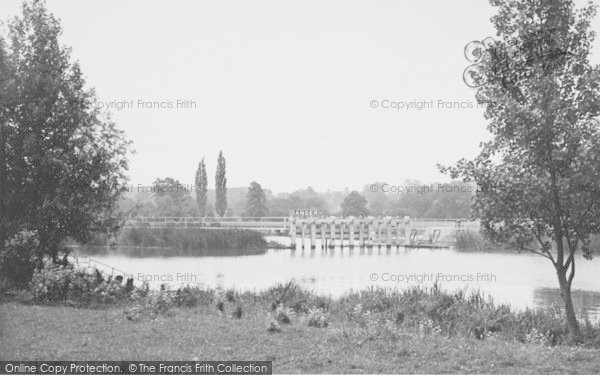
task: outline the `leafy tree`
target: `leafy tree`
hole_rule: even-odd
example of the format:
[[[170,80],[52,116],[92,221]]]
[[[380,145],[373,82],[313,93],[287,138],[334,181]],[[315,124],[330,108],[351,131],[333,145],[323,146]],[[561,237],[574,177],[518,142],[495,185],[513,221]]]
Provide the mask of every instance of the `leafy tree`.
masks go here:
[[[207,186],[207,177],[205,165],[203,158],[199,164],[196,174],[195,179],[196,197],[196,201],[198,208],[199,214],[202,218],[206,216],[207,194],[208,191]]]
[[[252,182],[248,190],[246,197],[246,208],[244,214],[245,216],[254,217],[263,217],[267,215],[268,210],[266,197],[261,185],[256,182]]]
[[[0,44],[0,204],[0,239],[11,238],[23,229],[38,232],[40,249],[56,261],[64,240],[68,237],[84,242],[89,241],[94,233],[116,230],[119,220],[115,207],[127,182],[125,172],[128,166],[126,156],[129,143],[109,119],[103,119],[94,107],[95,98],[93,90],[87,89],[78,64],[71,62],[69,49],[60,45],[61,26],[56,18],[48,12],[43,1],[25,1],[21,14],[9,22],[7,36]]]
[[[367,207],[367,201],[365,197],[356,191],[352,191],[349,195],[347,195],[341,205],[342,215],[345,216],[369,216],[369,211]]]
[[[157,216],[177,217],[186,216],[190,216],[194,211],[194,204],[188,188],[180,183],[179,181],[170,177],[162,179],[156,179],[153,184],[152,190],[156,207],[155,212]]]
[[[374,185],[379,187],[383,186],[385,182],[381,183],[376,183],[369,185],[364,186],[362,193],[365,197],[367,199],[369,212],[373,215],[379,216],[380,215],[389,215],[391,208],[391,201],[398,196],[395,193],[395,196],[391,196],[387,193],[378,188],[378,191],[374,192],[371,190],[371,186]]]
[[[215,179],[215,190],[216,196],[215,205],[215,209],[218,216],[223,217],[226,211],[227,207],[227,189],[226,182],[227,184],[226,173],[226,162],[221,150],[218,157],[218,162],[216,174]]]
[[[479,156],[473,160],[460,160],[455,167],[441,169],[469,181],[475,181],[480,188],[475,199],[474,209],[486,231],[494,240],[509,242],[519,249],[531,251],[548,259],[555,269],[565,309],[568,329],[574,340],[580,340],[581,335],[571,297],[571,287],[575,276],[576,254],[582,254],[586,259],[591,259],[590,235],[600,232],[600,135],[598,119],[600,112],[600,67],[590,65],[588,58],[594,35],[589,24],[597,12],[593,4],[577,10],[572,0],[531,1],[527,0],[500,1],[492,0],[491,4],[499,9],[492,20],[500,40],[487,43],[480,62],[481,73],[477,95],[478,101],[487,103],[485,114],[493,140],[483,144]]]

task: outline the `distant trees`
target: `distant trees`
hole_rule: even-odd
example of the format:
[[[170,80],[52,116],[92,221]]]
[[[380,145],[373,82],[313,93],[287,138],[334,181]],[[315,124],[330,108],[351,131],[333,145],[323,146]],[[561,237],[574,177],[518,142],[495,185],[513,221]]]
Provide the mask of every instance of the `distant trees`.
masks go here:
[[[252,182],[248,190],[246,197],[246,206],[244,214],[245,216],[254,217],[262,217],[267,216],[268,209],[266,197],[261,185],[256,182]]]
[[[207,187],[207,174],[203,157],[198,166],[195,177],[196,201],[197,206],[200,217],[206,217],[207,194],[208,190]]]
[[[299,209],[306,207],[303,200],[299,197],[295,195],[281,194],[267,201],[268,211],[271,216],[289,216],[290,210]]]
[[[178,217],[185,216],[192,216],[194,209],[193,201],[189,189],[183,185],[177,180],[170,177],[161,179],[161,178],[155,180],[153,184],[152,190],[156,208],[156,216]]]
[[[365,197],[356,191],[352,191],[348,196],[346,196],[341,205],[342,216],[369,216],[369,211],[367,207],[367,201]]]
[[[434,183],[426,184],[419,181],[408,179],[397,185],[388,184],[381,182],[365,186],[362,193],[368,201],[368,208],[371,214],[377,216],[408,216],[416,218],[468,218],[471,214],[471,203],[477,187],[473,183],[469,184],[462,181],[452,181],[448,183]],[[376,192],[371,190],[371,186],[377,186]]]
[[[477,94],[478,102],[487,103],[485,114],[492,139],[482,145],[479,156],[473,160],[460,160],[455,167],[441,169],[453,176],[476,182],[482,188],[476,195],[474,209],[488,235],[495,240],[509,243],[518,249],[530,251],[548,259],[555,270],[565,308],[568,329],[573,338],[579,342],[581,334],[571,298],[571,287],[574,279],[577,253],[588,259],[592,257],[591,235],[600,233],[600,117],[600,66],[590,66],[589,57],[594,35],[590,22],[596,13],[596,7],[592,5],[577,10],[572,0],[531,1],[527,0],[500,1],[492,0],[492,4],[499,10],[492,20],[500,40],[485,44],[480,57],[480,76],[471,77],[480,84]]]
[[[58,20],[47,11],[43,1],[25,1],[21,14],[8,23],[8,35],[4,38],[0,35],[0,252],[5,242],[23,229],[37,233],[39,241],[29,242],[39,244],[40,254],[48,255],[56,261],[64,241],[68,237],[85,242],[98,232],[107,232],[116,229],[119,219],[115,208],[126,182],[128,141],[110,120],[103,119],[94,107],[95,98],[92,90],[86,87],[79,65],[71,62],[69,49],[62,46],[58,39],[62,31]]]
[[[216,195],[215,204],[215,209],[218,216],[222,217],[225,215],[227,208],[227,190],[226,167],[226,161],[221,150],[218,157],[217,168],[215,179],[215,191]]]

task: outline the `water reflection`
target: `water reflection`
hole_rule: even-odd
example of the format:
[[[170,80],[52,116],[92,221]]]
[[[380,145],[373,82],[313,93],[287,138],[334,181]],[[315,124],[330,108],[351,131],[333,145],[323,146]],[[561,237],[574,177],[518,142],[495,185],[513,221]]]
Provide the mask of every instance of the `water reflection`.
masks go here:
[[[594,291],[572,290],[572,299],[578,316],[584,319],[589,319],[595,321],[600,321],[600,292]],[[541,287],[535,289],[533,299],[536,306],[540,307],[557,306],[562,309],[563,303],[560,293],[560,289],[554,288]]]
[[[193,250],[193,254],[187,254],[191,251],[162,247],[121,246],[117,247],[99,246],[87,246],[85,247],[79,247],[75,249],[76,254],[84,256],[124,256],[140,258],[144,257],[180,257],[184,256],[197,257],[237,257],[251,255],[261,255],[267,253],[267,249],[263,248],[247,249],[243,250],[235,249],[205,249]]]

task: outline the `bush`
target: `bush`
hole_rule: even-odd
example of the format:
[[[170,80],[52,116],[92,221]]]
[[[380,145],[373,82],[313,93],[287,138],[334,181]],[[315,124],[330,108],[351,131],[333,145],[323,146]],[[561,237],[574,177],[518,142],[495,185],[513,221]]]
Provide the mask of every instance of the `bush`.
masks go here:
[[[66,302],[75,305],[105,305],[126,300],[131,296],[130,290],[118,280],[104,279],[98,270],[91,274],[83,270],[77,269],[70,265],[65,266],[48,263],[44,267],[35,270],[30,284],[30,288],[35,302],[42,303],[62,303]]]
[[[295,315],[293,310],[289,308],[282,306],[278,306],[276,310],[275,311],[275,318],[278,322],[286,324],[292,323],[291,322],[294,316]]]
[[[21,231],[5,243],[4,250],[0,252],[0,274],[3,279],[2,283],[20,288],[26,287],[31,280],[35,269],[38,264],[38,253],[39,241],[37,232],[33,231]]]
[[[208,289],[208,290],[197,287],[188,286],[184,286],[177,289],[175,293],[175,299],[177,306],[190,307],[194,307],[199,305],[208,306],[212,304],[215,298],[215,294],[213,290]]]
[[[323,328],[328,326],[328,317],[327,315],[322,309],[318,308],[311,308],[308,312],[308,326],[320,328]]]
[[[290,281],[284,284],[279,284],[266,290],[261,293],[262,298],[272,305],[272,310],[276,310],[278,306],[283,305],[288,306],[296,312],[308,312],[310,306],[316,304],[317,300],[321,300],[312,293],[304,289],[294,281]]]

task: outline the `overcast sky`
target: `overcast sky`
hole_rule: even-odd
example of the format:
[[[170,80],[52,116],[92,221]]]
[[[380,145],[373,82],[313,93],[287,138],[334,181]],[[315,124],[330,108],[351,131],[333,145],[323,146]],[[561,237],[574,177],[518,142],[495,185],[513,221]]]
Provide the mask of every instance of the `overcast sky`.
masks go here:
[[[228,186],[246,186],[254,180],[277,193],[312,186],[317,190],[362,189],[362,185],[380,180],[399,185],[406,177],[427,182],[449,180],[437,172],[436,163],[448,164],[477,154],[479,142],[488,137],[481,109],[477,108],[473,91],[463,83],[462,72],[468,64],[462,53],[467,42],[495,35],[489,20],[495,10],[484,0],[357,1],[353,0],[183,1],[51,0],[47,6],[61,19],[64,30],[63,43],[73,48],[73,58],[79,60],[90,87],[95,87],[99,103],[126,102],[132,108],[112,109],[113,118],[132,140],[136,154],[131,157],[130,177],[133,184],[149,185],[155,178],[171,176],[191,185],[198,162],[205,156],[211,183],[214,177],[218,152],[222,149],[227,160]],[[1,0],[0,13],[3,19],[20,11],[20,1]],[[403,109],[381,108],[395,102],[426,102],[426,107]],[[156,101],[173,108],[139,108]],[[447,108],[447,102],[461,102],[469,108]]]

